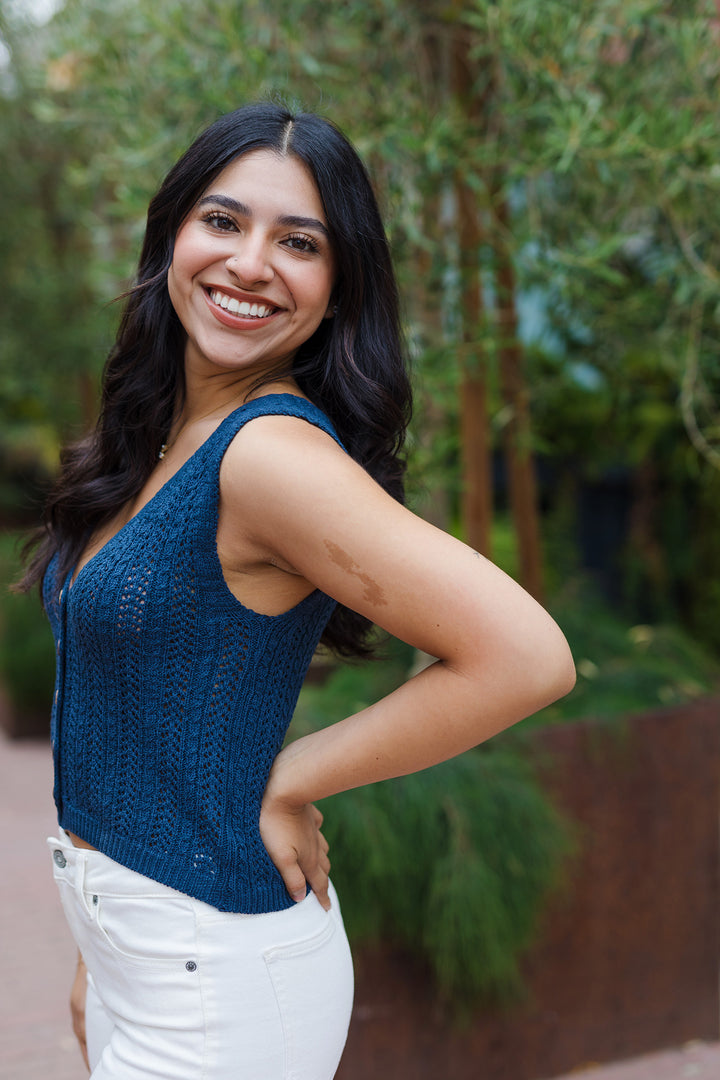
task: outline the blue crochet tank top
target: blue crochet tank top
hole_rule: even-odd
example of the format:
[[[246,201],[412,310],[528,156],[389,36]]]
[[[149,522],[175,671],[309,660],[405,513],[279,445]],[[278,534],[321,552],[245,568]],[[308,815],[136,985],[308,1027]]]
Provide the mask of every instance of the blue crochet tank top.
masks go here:
[[[234,411],[156,495],[82,569],[71,586],[71,573],[59,591],[56,560],[50,564],[44,580],[44,596],[57,647],[57,675],[52,720],[56,804],[61,825],[125,866],[226,911],[256,913],[280,910],[293,904],[263,845],[258,828],[260,804],[271,765],[283,742],[306,671],[336,602],[317,590],[287,612],[273,617],[256,613],[237,600],[225,583],[216,549],[220,463],[232,439],[244,424],[263,414],[301,416],[339,441],[328,419],[317,407],[290,394],[261,396]]]

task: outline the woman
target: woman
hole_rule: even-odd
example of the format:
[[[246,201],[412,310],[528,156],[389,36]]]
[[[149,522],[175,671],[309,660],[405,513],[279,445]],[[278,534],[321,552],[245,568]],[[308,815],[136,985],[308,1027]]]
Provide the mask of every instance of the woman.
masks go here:
[[[326,120],[263,103],[238,110],[208,128],[173,168],[150,205],[139,269],[105,373],[101,416],[95,433],[67,455],[26,585],[39,579],[59,649],[53,732],[60,835],[49,840],[64,907],[81,953],[73,995],[74,1025],[96,1080],[133,1077],[322,1080],[333,1076],[344,1044],[352,998],[351,965],[315,802],[336,792],[421,769],[460,753],[569,691],[575,676],[566,642],[554,622],[522,589],[482,557],[403,508],[401,447],[409,408],[409,387],[400,349],[396,290],[383,228],[365,170],[345,138]],[[439,660],[372,707],[281,748],[304,674],[320,637],[342,654],[366,655],[373,623]]]

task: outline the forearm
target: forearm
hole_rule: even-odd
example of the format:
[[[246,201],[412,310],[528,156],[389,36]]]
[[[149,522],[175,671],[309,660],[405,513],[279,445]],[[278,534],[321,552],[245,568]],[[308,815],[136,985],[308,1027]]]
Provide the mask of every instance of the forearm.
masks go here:
[[[350,717],[291,743],[282,753],[271,777],[270,794],[295,805],[312,802],[341,791],[423,769],[463,752],[546,705],[568,691],[572,683],[572,666],[568,656],[566,664],[558,664],[556,677],[534,681],[525,674],[501,668],[487,671],[481,675],[461,673],[439,661],[375,704]]]

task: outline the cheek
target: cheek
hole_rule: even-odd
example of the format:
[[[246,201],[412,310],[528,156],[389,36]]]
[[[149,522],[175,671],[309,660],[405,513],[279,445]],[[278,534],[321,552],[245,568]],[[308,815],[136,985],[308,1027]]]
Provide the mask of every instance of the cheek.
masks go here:
[[[174,259],[168,271],[167,280],[167,289],[171,303],[179,317],[180,313],[179,307],[181,299],[176,276],[175,260]]]
[[[182,230],[178,235],[175,243],[172,261],[168,272],[167,281],[168,292],[172,303],[178,315],[181,315],[181,305],[189,300],[194,276],[201,269],[202,253],[198,248],[197,244],[191,242],[188,237],[183,237]]]
[[[188,330],[188,320],[191,316],[192,298],[192,268],[187,263],[182,250],[176,250],[167,275],[167,288],[170,301],[175,312],[187,332]]]
[[[334,285],[334,275],[326,270],[316,274],[313,279],[304,282],[304,298],[309,308],[312,308],[314,317],[325,317],[327,311],[332,309],[332,300]]]
[[[172,262],[168,274],[168,284],[172,283],[172,287],[176,290],[181,288],[188,275],[187,245],[182,243],[178,237],[174,249]]]
[[[175,288],[181,290],[190,286],[193,276],[200,271],[211,258],[211,254],[207,250],[201,239],[194,235],[192,228],[186,225],[177,234],[174,246],[173,257],[167,280],[173,279]]]

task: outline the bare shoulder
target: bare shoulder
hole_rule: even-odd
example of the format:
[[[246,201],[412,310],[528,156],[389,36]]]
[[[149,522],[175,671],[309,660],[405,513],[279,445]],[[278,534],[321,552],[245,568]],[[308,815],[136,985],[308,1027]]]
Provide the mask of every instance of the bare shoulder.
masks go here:
[[[356,513],[377,516],[398,506],[329,433],[304,419],[294,416],[269,415],[258,417],[247,423],[234,438],[223,460],[220,477],[222,519],[229,533],[241,537],[271,561],[296,570],[298,549],[304,538],[320,532],[325,537],[333,523],[349,522]]]
[[[310,495],[316,487],[326,487],[333,477],[354,477],[356,482],[364,480],[373,483],[364,471],[328,432],[302,417],[271,414],[257,417],[243,426],[231,443],[224,458],[222,469],[223,485],[227,495],[245,500],[254,496],[266,497],[269,490],[282,491],[287,495],[305,492]]]

